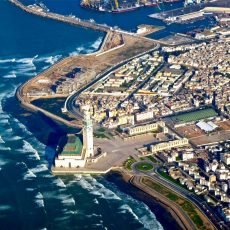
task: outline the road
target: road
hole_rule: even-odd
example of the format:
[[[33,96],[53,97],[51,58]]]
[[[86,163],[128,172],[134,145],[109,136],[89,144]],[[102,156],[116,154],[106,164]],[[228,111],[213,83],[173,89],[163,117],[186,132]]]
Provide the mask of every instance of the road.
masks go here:
[[[157,170],[158,170],[159,166],[156,167],[156,164],[154,172],[152,172],[144,173],[144,174],[153,178],[161,184],[180,194],[189,200],[191,200],[207,218],[212,224],[212,225],[216,227],[216,229],[225,229],[222,224],[221,222],[222,222],[213,212],[203,199],[202,199],[193,193],[183,188],[164,178],[159,174]]]
[[[104,78],[105,78],[113,71],[122,66],[126,64],[135,58],[137,58],[143,55],[151,52],[155,50],[159,49],[160,45],[158,44],[157,43],[156,47],[150,50],[144,52],[126,60],[122,61],[119,63],[111,67],[98,75],[90,82],[78,90],[73,92],[66,100],[65,103],[65,108],[63,108],[67,111],[78,120],[80,120],[82,119],[82,115],[79,110],[80,109],[76,108],[76,104],[75,103],[80,94]]]

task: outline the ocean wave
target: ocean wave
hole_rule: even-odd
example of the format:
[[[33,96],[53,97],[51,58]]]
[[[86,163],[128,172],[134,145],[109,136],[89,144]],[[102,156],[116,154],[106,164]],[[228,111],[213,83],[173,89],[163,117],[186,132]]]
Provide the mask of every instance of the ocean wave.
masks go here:
[[[4,119],[0,119],[0,124],[8,124],[9,122],[7,118],[2,118]]]
[[[71,196],[73,195],[63,193],[61,194],[62,193],[57,194],[53,194],[51,193],[49,196],[49,197],[52,197],[57,199],[60,200],[60,201],[63,205],[70,206],[68,205],[75,206],[75,201],[73,197]],[[53,195],[51,196],[50,196],[51,194]],[[67,209],[63,210],[66,211],[66,210]]]
[[[38,192],[35,197],[35,203],[40,207],[44,207],[44,203],[43,194],[42,196],[41,192]]]
[[[54,184],[58,186],[59,187],[66,188],[66,186],[63,181],[59,178],[58,178],[54,180],[53,183]]]
[[[0,205],[0,211],[4,211],[9,210],[12,208],[10,205]]]
[[[76,50],[70,53],[69,52],[69,56],[75,56],[79,54],[85,53],[86,47],[82,46],[78,47],[77,46]]]
[[[51,65],[52,65],[61,59],[62,55],[56,55],[52,56],[48,56],[50,57],[44,56],[46,57],[40,57],[35,59],[34,62],[42,62],[47,63]]]
[[[20,149],[18,150],[24,153],[30,152],[34,154],[31,156],[37,160],[40,160],[40,157],[36,149],[32,148],[34,147],[28,142],[29,141],[23,140],[23,145],[22,149]]]
[[[0,135],[0,144],[6,143],[5,142]]]
[[[99,202],[95,197],[93,200],[94,204],[99,204]]]
[[[33,178],[36,178],[36,176],[28,167],[27,170],[24,174],[23,177],[24,180],[28,180],[29,178],[29,180]]]
[[[0,151],[11,151],[11,148],[9,147],[0,145]]]
[[[91,47],[95,50],[97,50],[100,46],[103,40],[103,37],[99,37],[96,41],[91,44]]]
[[[0,113],[0,122],[5,119],[9,119],[10,118],[8,114],[2,113]]]
[[[72,205],[70,206],[75,205],[75,201],[73,197],[66,196],[64,199],[61,199],[61,203],[67,205]]]
[[[16,59],[14,58],[10,59],[4,59],[0,60],[0,63],[12,63],[16,61]]]
[[[43,172],[48,171],[48,169],[46,165],[44,164],[40,164],[42,165],[37,165],[36,167],[31,169],[32,172],[36,174],[36,173],[40,173]]]
[[[1,167],[6,165],[11,161],[1,158],[0,161],[0,165]]]
[[[119,207],[121,213],[125,213],[129,212],[137,221],[143,225],[145,229],[157,229],[162,230],[163,228],[159,222],[157,220],[155,215],[154,214],[146,204],[135,199],[127,194],[120,191],[116,185],[107,181],[102,178],[102,183],[111,190],[115,192],[117,196],[121,197],[121,204],[120,209]]]
[[[17,76],[15,72],[16,71],[10,71],[8,74],[3,76],[3,78],[16,78]]]
[[[12,133],[13,131],[13,129],[11,128],[7,128],[9,129],[5,129],[4,132],[7,133]]]
[[[75,56],[81,54],[88,54],[93,52],[99,48],[103,40],[103,37],[99,37],[97,40],[91,43],[89,43],[86,45],[85,46],[83,45],[76,48],[75,51],[69,53],[69,56]]]
[[[26,192],[27,191],[31,192],[37,190],[34,188],[26,188]]]
[[[28,130],[26,126],[19,121],[18,119],[14,118],[12,120],[16,126],[22,130],[22,132],[30,136],[33,134]]]
[[[114,193],[114,192],[107,188],[102,184],[97,181],[96,179],[91,176],[84,176],[79,182],[78,184],[84,189],[86,189],[91,194],[107,200],[109,199],[114,200],[121,200],[121,198]]]
[[[4,140],[8,142],[21,140],[23,138],[19,136],[12,136],[10,137],[4,137]],[[1,144],[1,139],[0,142]]]

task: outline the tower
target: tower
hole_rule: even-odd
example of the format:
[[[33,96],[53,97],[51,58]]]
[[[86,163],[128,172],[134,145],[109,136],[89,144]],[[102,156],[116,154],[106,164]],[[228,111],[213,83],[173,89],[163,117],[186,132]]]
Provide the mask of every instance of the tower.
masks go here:
[[[93,126],[92,119],[90,117],[90,107],[88,106],[84,106],[83,109],[84,113],[83,126],[83,146],[85,147],[86,153],[86,157],[90,157],[94,156],[93,141]]]

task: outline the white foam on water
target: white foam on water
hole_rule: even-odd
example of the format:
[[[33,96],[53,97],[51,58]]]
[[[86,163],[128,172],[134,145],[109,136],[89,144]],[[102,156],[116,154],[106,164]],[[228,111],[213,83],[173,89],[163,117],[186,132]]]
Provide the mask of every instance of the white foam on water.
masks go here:
[[[46,191],[48,192],[43,192],[43,196],[47,199],[53,199],[53,198],[57,199],[57,195],[58,197],[57,192],[58,191]]]
[[[36,167],[31,169],[32,172],[36,174],[36,173],[40,173],[43,172],[48,171],[48,167],[44,164],[40,164],[42,165],[37,165]]]
[[[96,41],[91,44],[91,46],[94,50],[98,49],[101,44],[103,40],[103,37],[99,37]]]
[[[16,59],[14,58],[10,59],[4,59],[0,60],[0,63],[12,63],[16,61]]]
[[[0,124],[8,124],[9,122],[7,118],[2,118],[4,119],[0,119]]]
[[[44,202],[43,195],[39,192],[38,192],[35,197],[35,203],[40,207],[44,207]]]
[[[19,136],[12,136],[10,137],[4,137],[4,140],[8,142],[21,140],[23,138]]]
[[[0,135],[0,144],[6,143],[5,142]]]
[[[163,228],[159,222],[157,221],[156,216],[152,212],[147,205],[142,202],[139,201],[126,194],[119,191],[116,186],[110,183],[110,186],[113,191],[116,191],[117,195],[122,198],[122,201],[126,204],[122,204],[120,208],[122,211],[123,212],[128,212],[139,222],[143,225],[145,229],[157,229],[162,230]]]
[[[26,188],[26,192],[27,191],[31,192],[35,190],[35,188]]]
[[[79,46],[81,47],[77,47],[76,50],[70,53],[69,52],[69,56],[73,56],[77,55],[81,53],[84,53],[86,50],[87,49],[83,46]]]
[[[48,196],[49,196],[53,197],[52,196],[57,199],[61,201],[60,202],[64,205],[69,206],[75,206],[75,201],[73,197],[71,196],[73,195],[63,193],[55,194],[50,193],[50,195],[48,192]]]
[[[29,178],[29,180],[33,178],[36,178],[36,175],[29,169],[24,173],[23,178],[24,180],[28,180]]]
[[[53,55],[55,56],[51,56],[47,57],[48,56],[40,57],[35,59],[34,62],[38,62],[36,61],[41,62],[47,63],[51,65],[52,65],[61,59],[62,55]]]
[[[11,148],[7,146],[1,145],[0,146],[0,151],[11,151]]]
[[[0,159],[0,165],[1,167],[6,165],[10,162],[8,160],[4,159]]]
[[[93,217],[102,217],[102,215],[101,214],[97,214],[93,213],[89,215],[85,215],[90,218]]]
[[[139,221],[139,219],[137,215],[135,214],[130,206],[126,204],[122,205],[119,209],[121,210],[121,213],[125,213],[128,212],[131,214],[132,214],[132,215],[135,219]]]
[[[35,158],[36,160],[40,160],[40,157],[36,149],[32,148],[34,147],[28,142],[29,141],[23,140],[23,145],[22,149],[17,150],[24,153],[29,153],[27,152],[33,153],[32,158]]]
[[[17,76],[15,71],[10,71],[8,74],[3,76],[3,78],[16,78]]]
[[[78,184],[84,189],[85,189],[90,192],[89,193],[104,199],[109,200],[109,199],[114,200],[120,200],[122,199],[109,189],[104,186],[104,185],[100,183],[94,178],[90,176],[83,176],[81,180],[80,180]]]
[[[23,132],[24,133],[31,136],[33,134],[29,131],[28,131],[27,127],[18,120],[19,119],[14,118],[13,120],[15,123]]]
[[[55,177],[51,174],[46,174],[41,177],[47,178],[51,178]]]
[[[12,208],[10,205],[0,205],[0,211],[4,211],[9,210]]]
[[[53,183],[54,184],[58,186],[59,187],[66,188],[66,186],[63,181],[59,178],[58,178],[54,180]]]
[[[99,201],[95,198],[94,197],[93,201],[95,204],[99,204]]]
[[[78,211],[74,210],[76,211],[68,210],[70,211],[65,211],[65,215],[71,214],[69,215],[74,215],[78,214]]]
[[[61,200],[61,203],[67,205],[75,205],[75,201],[73,197],[68,197],[70,198],[65,197],[67,198]]]

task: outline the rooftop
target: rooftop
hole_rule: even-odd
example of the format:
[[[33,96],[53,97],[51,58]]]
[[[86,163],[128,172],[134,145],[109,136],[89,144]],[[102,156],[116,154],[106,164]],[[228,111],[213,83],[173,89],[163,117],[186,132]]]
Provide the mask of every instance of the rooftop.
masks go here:
[[[79,137],[75,136],[74,134],[70,134],[69,136],[68,134],[68,139],[66,145],[64,147],[63,151],[60,153],[63,155],[80,155],[82,151],[82,142]]]

